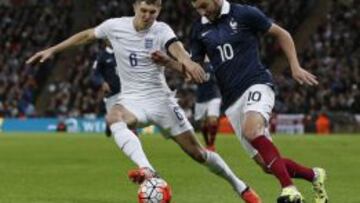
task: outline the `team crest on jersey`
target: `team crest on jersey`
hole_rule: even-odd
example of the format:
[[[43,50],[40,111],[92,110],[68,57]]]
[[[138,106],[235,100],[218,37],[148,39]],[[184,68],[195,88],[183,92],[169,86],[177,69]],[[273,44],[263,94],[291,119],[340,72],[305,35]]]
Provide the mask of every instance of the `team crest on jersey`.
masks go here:
[[[236,33],[238,32],[238,23],[233,19],[235,18],[231,18],[230,23],[229,21],[229,25],[235,34]]]
[[[152,38],[145,38],[145,48],[148,49],[152,49],[154,45],[154,39]]]

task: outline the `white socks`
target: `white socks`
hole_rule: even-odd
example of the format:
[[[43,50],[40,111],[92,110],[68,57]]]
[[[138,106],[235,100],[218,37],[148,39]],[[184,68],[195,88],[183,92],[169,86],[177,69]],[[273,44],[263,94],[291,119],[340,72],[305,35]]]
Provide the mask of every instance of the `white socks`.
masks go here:
[[[126,123],[122,122],[118,122],[111,125],[110,128],[113,135],[116,143],[121,150],[137,165],[141,168],[143,167],[147,167],[155,171],[154,169],[149,162],[142,148],[142,146],[139,139],[132,131],[128,129]]]
[[[155,171],[149,162],[142,148],[140,141],[136,135],[132,131],[128,129],[127,125],[123,122],[118,122],[111,125],[110,128],[113,135],[116,143],[121,150],[136,164],[140,167],[147,167]],[[205,160],[206,160],[204,164],[210,171],[223,178],[229,182],[237,193],[240,194],[247,188],[247,185],[234,174],[228,166],[218,154],[210,151],[204,151]]]
[[[208,167],[210,171],[223,178],[227,180],[233,187],[236,192],[240,195],[241,195],[243,191],[247,188],[247,185],[235,175],[229,167],[220,156],[216,153],[209,151],[205,151],[205,156],[206,162],[203,164]]]

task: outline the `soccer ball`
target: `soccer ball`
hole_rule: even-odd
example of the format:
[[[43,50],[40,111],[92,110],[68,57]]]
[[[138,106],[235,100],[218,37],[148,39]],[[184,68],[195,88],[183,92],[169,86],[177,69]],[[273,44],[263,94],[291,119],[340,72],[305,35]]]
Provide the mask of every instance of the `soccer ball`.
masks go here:
[[[152,179],[145,180],[140,186],[138,192],[138,202],[141,203],[170,203],[171,197],[171,190],[169,185],[163,179],[159,178],[150,178]]]

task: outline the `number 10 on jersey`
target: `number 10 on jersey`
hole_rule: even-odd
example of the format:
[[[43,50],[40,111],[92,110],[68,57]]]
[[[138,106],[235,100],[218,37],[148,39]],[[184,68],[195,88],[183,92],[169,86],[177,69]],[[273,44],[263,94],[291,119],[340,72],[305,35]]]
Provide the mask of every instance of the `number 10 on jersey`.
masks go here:
[[[217,46],[216,48],[219,50],[222,62],[224,62],[232,59],[234,56],[233,48],[232,48],[231,44],[227,43],[225,43],[225,44]]]

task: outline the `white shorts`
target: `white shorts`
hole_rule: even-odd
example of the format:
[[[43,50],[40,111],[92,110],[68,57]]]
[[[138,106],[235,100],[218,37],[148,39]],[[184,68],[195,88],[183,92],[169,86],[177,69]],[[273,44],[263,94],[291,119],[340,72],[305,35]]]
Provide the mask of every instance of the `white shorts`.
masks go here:
[[[112,107],[118,102],[120,95],[120,93],[116,94],[110,97],[106,98],[103,99],[105,104],[106,112],[109,112]]]
[[[268,123],[271,113],[274,106],[275,99],[275,95],[273,89],[267,85],[263,84],[256,84],[247,89],[240,98],[225,111],[225,113],[233,128],[244,149],[248,152],[251,157],[253,157],[257,154],[257,150],[253,148],[244,136],[242,136],[242,132],[241,128],[245,114],[246,112],[253,111],[260,113]],[[264,133],[267,138],[271,139],[270,134],[267,128]]]
[[[218,117],[220,116],[220,112],[221,98],[215,98],[206,102],[196,103],[195,104],[195,115],[194,117],[196,121],[204,119],[207,116],[213,116]]]
[[[166,98],[162,98],[154,99],[155,98],[147,99],[121,98],[119,99],[117,103],[122,105],[129,111],[134,114],[137,119],[138,126],[146,126],[152,124],[154,124],[160,127],[164,136],[166,137],[179,135],[184,132],[189,131],[194,131],[192,126],[185,115],[184,111],[181,108],[177,103],[177,100],[173,97]]]

